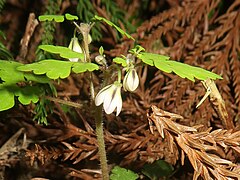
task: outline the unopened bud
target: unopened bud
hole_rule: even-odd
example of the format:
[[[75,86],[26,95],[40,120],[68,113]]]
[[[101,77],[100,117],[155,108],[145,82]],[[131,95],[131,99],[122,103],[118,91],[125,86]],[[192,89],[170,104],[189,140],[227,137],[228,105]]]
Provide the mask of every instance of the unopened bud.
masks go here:
[[[82,53],[83,53],[83,51],[80,45],[77,37],[73,37],[71,40],[69,45],[68,48],[75,52]],[[78,62],[79,58],[70,58],[68,59],[72,62]]]

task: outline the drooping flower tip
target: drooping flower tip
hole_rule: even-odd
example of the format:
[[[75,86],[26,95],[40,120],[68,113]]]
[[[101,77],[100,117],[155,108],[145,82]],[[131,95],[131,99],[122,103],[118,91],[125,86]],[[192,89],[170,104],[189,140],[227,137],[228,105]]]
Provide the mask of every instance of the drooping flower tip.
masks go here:
[[[121,111],[122,107],[122,103],[121,90],[122,84],[118,82],[114,82],[116,83],[109,85],[105,87],[101,90],[100,90],[96,96],[95,101],[95,105],[98,106],[102,104],[103,102],[103,106],[104,110],[107,114],[111,114],[116,108],[116,116],[118,116]]]
[[[130,68],[124,78],[123,83],[123,87],[125,91],[129,91],[131,92],[137,89],[137,88],[139,84],[139,78],[137,73],[135,69],[134,68]]]

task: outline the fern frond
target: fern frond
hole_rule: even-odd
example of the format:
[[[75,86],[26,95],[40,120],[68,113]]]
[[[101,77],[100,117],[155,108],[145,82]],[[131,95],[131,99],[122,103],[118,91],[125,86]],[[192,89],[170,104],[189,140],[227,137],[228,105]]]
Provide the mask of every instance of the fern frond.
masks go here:
[[[2,11],[2,9],[3,9],[6,2],[6,0],[0,0],[0,15]]]

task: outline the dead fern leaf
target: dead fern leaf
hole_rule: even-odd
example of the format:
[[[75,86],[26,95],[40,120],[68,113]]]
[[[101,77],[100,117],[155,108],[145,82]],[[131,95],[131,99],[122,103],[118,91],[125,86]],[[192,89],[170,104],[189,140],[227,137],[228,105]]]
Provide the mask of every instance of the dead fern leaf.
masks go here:
[[[172,136],[172,138],[182,150],[181,162],[184,163],[184,153],[186,154],[192,165],[194,169],[194,175],[193,179],[197,179],[200,175],[205,179],[214,179],[212,178],[221,179],[229,179],[240,178],[240,174],[233,171],[232,169],[237,166],[231,161],[220,157],[218,152],[218,148],[226,150],[230,148],[234,149],[239,147],[240,140],[239,137],[240,133],[239,131],[235,132],[220,129],[211,132],[207,131],[198,133],[197,130],[199,128],[190,127],[181,125],[171,120],[175,119],[176,115],[172,113],[166,112],[154,106],[151,107],[152,112],[148,113],[148,119],[151,124],[150,128],[153,132],[153,123],[160,135],[160,136],[164,137],[165,132],[168,132],[168,136]]]

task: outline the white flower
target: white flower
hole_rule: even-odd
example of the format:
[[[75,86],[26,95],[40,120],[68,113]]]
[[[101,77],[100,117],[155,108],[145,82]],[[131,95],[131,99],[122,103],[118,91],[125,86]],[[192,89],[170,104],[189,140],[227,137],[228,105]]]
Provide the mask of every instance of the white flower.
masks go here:
[[[73,37],[71,40],[68,48],[74,51],[79,53],[83,53],[82,49],[80,45],[77,37]],[[72,62],[78,62],[79,58],[70,58],[68,59]]]
[[[124,78],[123,83],[123,87],[125,91],[128,90],[126,91],[131,91],[131,92],[137,89],[137,88],[139,84],[139,78],[137,73],[135,69],[134,68],[130,68]]]
[[[103,102],[103,107],[105,112],[108,114],[111,114],[117,107],[116,116],[118,116],[122,108],[122,104],[121,91],[122,84],[116,81],[114,84],[109,85],[105,87],[101,90],[100,90],[96,96],[95,101],[95,105],[98,106],[102,104]]]

